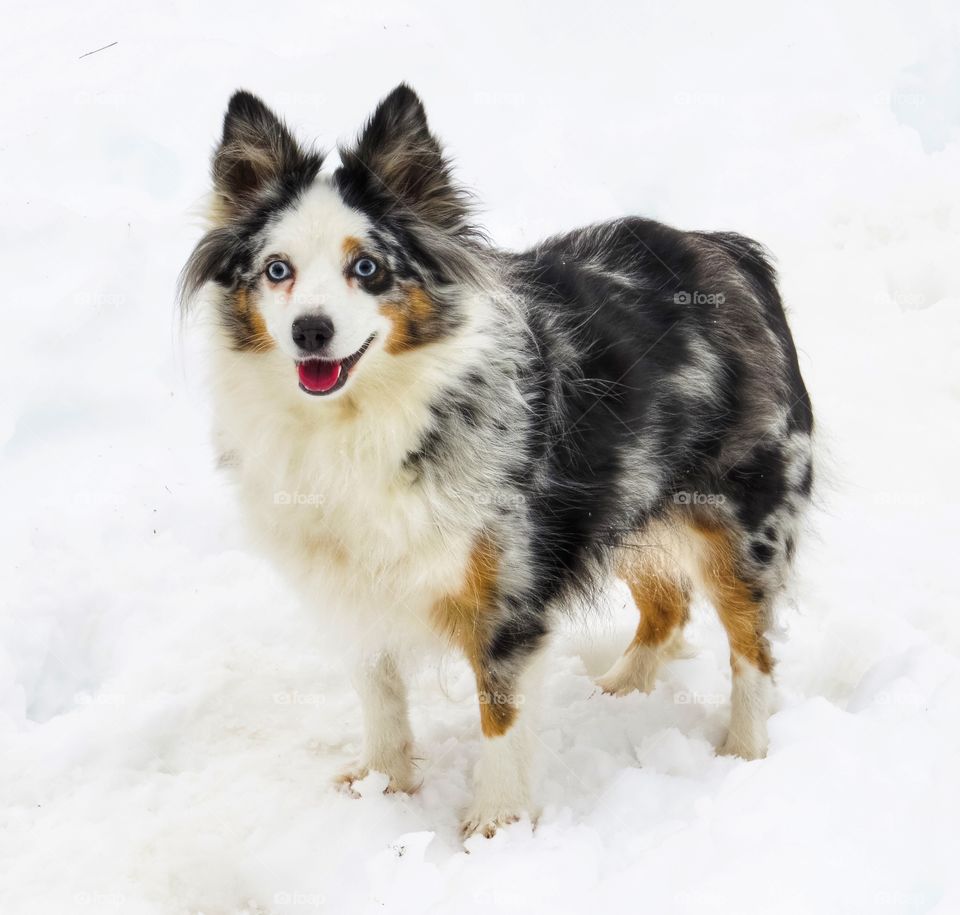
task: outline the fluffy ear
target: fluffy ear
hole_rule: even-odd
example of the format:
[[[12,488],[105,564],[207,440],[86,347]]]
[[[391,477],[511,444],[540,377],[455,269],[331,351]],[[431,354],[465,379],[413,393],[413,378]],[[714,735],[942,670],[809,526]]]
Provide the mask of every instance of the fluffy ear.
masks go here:
[[[407,84],[400,84],[381,102],[363,129],[354,149],[340,149],[342,164],[337,179],[341,189],[359,205],[381,214],[411,215],[432,227],[457,233],[465,231],[469,214],[468,195],[453,184],[449,165],[436,138],[429,131],[423,103]]]
[[[215,220],[221,224],[230,222],[251,212],[272,193],[287,186],[300,188],[312,181],[322,164],[322,155],[302,149],[279,118],[257,96],[245,91],[238,91],[231,97],[224,120],[222,140],[213,157],[212,172],[216,197]]]

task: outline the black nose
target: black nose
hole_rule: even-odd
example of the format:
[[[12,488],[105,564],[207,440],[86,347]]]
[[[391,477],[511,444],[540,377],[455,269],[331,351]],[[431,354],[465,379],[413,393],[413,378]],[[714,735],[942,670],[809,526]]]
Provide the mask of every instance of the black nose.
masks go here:
[[[332,321],[327,316],[304,316],[296,319],[292,325],[292,335],[294,343],[304,352],[313,353],[319,352],[329,341],[334,336],[334,327]]]

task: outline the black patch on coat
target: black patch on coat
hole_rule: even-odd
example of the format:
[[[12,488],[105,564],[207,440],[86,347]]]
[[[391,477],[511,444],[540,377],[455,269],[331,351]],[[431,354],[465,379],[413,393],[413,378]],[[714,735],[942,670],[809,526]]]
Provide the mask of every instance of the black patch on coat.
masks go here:
[[[749,532],[756,530],[768,515],[781,505],[786,495],[786,485],[782,449],[777,444],[762,444],[755,447],[750,454],[737,462],[727,471],[725,477],[728,490],[732,496],[737,516]]]
[[[758,540],[753,540],[750,544],[750,553],[755,562],[761,565],[767,565],[773,558],[775,554],[775,548],[769,544]]]

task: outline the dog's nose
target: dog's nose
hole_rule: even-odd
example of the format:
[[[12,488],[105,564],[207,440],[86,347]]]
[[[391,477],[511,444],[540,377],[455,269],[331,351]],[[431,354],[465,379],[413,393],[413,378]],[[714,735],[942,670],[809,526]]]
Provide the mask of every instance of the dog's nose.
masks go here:
[[[303,351],[309,353],[317,353],[327,344],[334,334],[334,325],[328,317],[320,315],[321,316],[308,316],[297,318],[292,325],[292,335],[294,343]]]

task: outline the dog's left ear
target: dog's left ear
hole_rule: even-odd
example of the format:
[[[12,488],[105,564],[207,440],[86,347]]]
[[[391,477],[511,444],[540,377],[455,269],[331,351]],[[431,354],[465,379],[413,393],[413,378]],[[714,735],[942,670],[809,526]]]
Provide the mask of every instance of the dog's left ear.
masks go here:
[[[355,147],[340,150],[342,165],[337,174],[338,184],[348,199],[379,214],[394,214],[397,218],[412,217],[431,227],[456,233],[465,229],[469,213],[467,194],[453,183],[449,164],[445,159],[438,141],[429,130],[425,110],[417,94],[407,84],[399,84],[379,105],[361,133]]]

